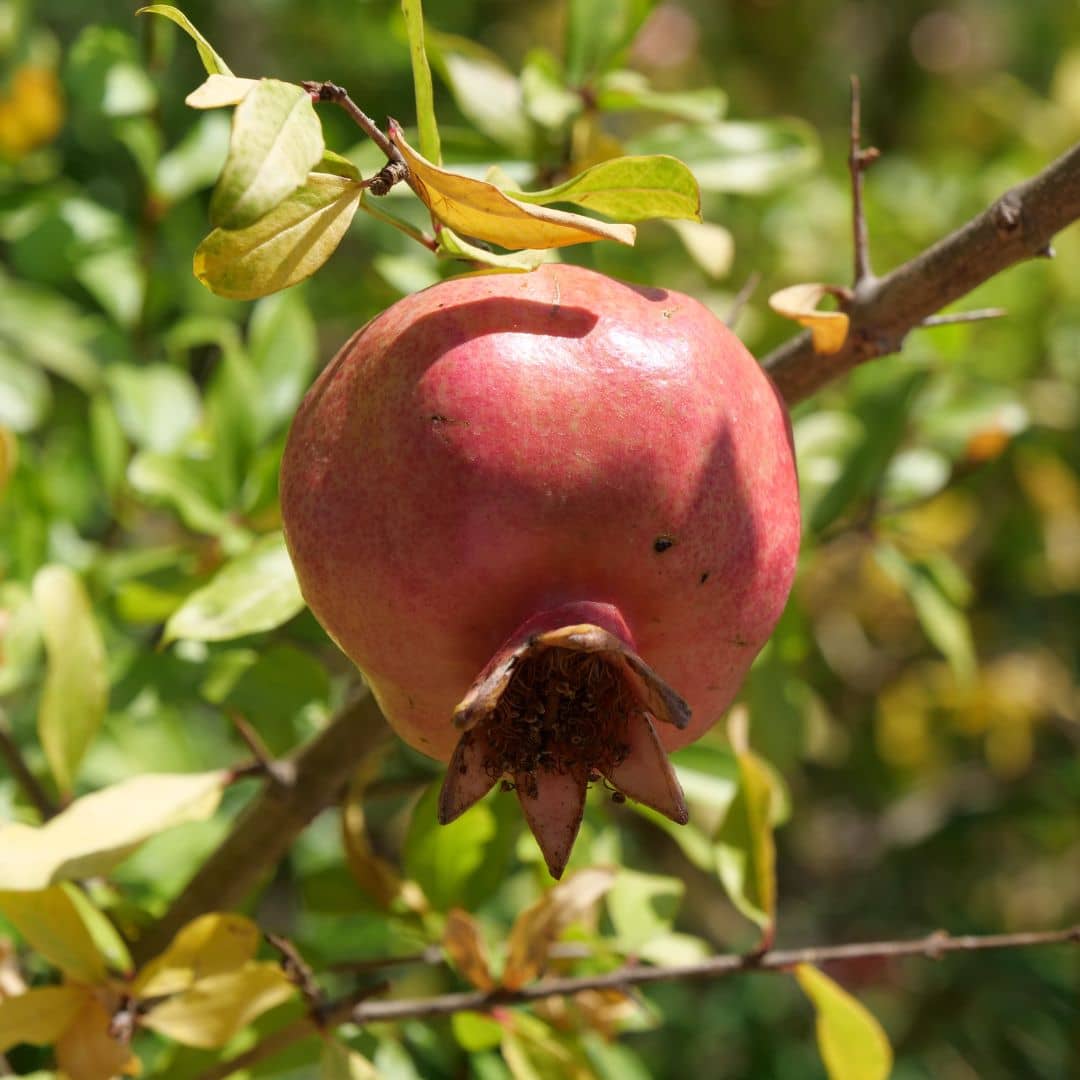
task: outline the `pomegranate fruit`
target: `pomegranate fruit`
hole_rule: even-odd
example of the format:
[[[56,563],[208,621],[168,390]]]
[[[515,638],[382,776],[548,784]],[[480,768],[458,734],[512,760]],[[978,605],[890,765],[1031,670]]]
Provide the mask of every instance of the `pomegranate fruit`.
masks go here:
[[[280,478],[284,530],[305,598],[330,635],[361,669],[390,724],[414,748],[449,763],[438,814],[446,823],[500,783],[514,789],[553,876],[561,875],[581,821],[587,786],[604,778],[616,791],[685,823],[686,803],[666,753],[699,737],[725,710],[786,604],[800,542],[797,485],[788,418],[774,386],[735,336],[699,302],[675,292],[631,286],[571,265],[548,265],[530,274],[482,275],[449,280],[401,300],[354,335],[309,390],[290,431]]]

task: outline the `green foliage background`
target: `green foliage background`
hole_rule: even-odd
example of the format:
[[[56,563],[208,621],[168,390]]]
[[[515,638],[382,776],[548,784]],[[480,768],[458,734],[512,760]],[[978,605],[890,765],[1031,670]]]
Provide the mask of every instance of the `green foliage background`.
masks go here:
[[[0,154],[0,419],[19,460],[0,498],[0,708],[36,773],[63,782],[37,735],[44,667],[29,589],[40,567],[58,562],[81,573],[105,640],[109,710],[74,778],[79,793],[146,771],[214,769],[243,760],[228,712],[247,715],[278,754],[311,736],[347,692],[349,668],[306,612],[267,632],[159,646],[166,621],[216,570],[277,528],[276,471],[290,414],[314,373],[356,327],[400,296],[457,270],[362,213],[332,261],[310,283],[253,305],[217,299],[191,276],[191,253],[207,230],[207,201],[228,141],[228,117],[185,110],[183,96],[203,78],[193,48],[163,20],[133,19],[134,4],[0,3],[0,149],[14,72],[24,64],[60,73],[65,119],[55,139]],[[1064,926],[1080,916],[1080,234],[1062,234],[1055,259],[1022,265],[981,287],[963,306],[1006,306],[1007,319],[913,333],[902,356],[879,361],[795,409],[807,538],[793,603],[747,686],[752,742],[785,779],[792,811],[778,834],[779,945]],[[866,182],[874,264],[883,271],[924,248],[1080,138],[1080,9],[1057,1],[959,3],[756,2],[663,4],[628,56],[659,91],[722,86],[735,127],[722,155],[697,121],[665,137],[656,111],[609,112],[575,134],[583,154],[603,135],[632,147],[661,143],[724,180],[705,187],[704,218],[731,231],[735,256],[719,277],[705,272],[666,223],[642,224],[635,250],[600,244],[562,254],[615,275],[693,292],[722,313],[751,272],[763,278],[737,330],[761,354],[792,332],[764,306],[768,293],[791,282],[849,280],[849,200],[845,168],[848,72],[862,76],[866,137],[884,152]],[[497,802],[465,817],[449,864],[414,804],[440,768],[395,744],[368,792],[367,816],[380,851],[427,892],[434,913],[385,910],[361,889],[343,859],[335,813],[311,827],[252,907],[261,925],[290,934],[315,966],[415,950],[438,938],[440,912],[464,903],[497,942],[545,881],[536,852]],[[842,965],[830,971],[879,1015],[897,1050],[896,1078],[1061,1077],[1080,1071],[1077,959],[1065,949]],[[613,1045],[588,1025],[550,1015],[551,1030],[600,1076],[821,1076],[808,1006],[792,981],[758,974],[725,982],[651,987],[629,1033]],[[190,3],[185,9],[238,74],[342,82],[371,116],[414,120],[408,52],[396,3],[253,0],[242,4]],[[626,943],[653,960],[749,946],[755,937],[700,856],[643,817],[593,799],[572,867],[615,861],[632,869],[604,916],[597,940],[610,961]],[[238,785],[213,820],[158,836],[122,866],[98,898],[122,928],[135,931],[179,889],[251,792]],[[567,163],[568,130],[534,130],[518,145],[490,119],[478,130],[466,78],[455,96],[435,86],[446,162],[501,164],[531,187],[553,183]],[[442,1021],[359,1032],[352,1039],[390,1077],[505,1076],[505,1067],[483,1036]],[[562,53],[566,3],[428,2],[430,26],[483,44],[516,71],[532,48]],[[698,782],[695,834],[705,844],[733,794],[732,760],[717,732],[682,761]],[[136,1044],[150,1075],[193,1076],[210,1059],[140,1034]],[[377,165],[344,115],[322,111],[329,145]],[[395,991],[418,995],[457,985],[443,970],[393,972]],[[305,1077],[317,1052],[303,1044],[258,1074]],[[9,776],[0,775],[0,817],[35,820]],[[597,26],[611,25],[614,2],[573,5]],[[12,1053],[17,1071],[45,1066],[40,1052]],[[569,59],[586,70],[599,34]]]

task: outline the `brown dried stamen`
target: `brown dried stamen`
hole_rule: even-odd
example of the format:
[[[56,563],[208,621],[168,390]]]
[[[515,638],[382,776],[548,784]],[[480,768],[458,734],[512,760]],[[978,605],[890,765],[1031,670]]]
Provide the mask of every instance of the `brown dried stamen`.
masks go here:
[[[686,727],[690,711],[683,700],[619,638],[594,624],[576,624],[528,637],[515,647],[502,650],[479,676],[454,712],[454,724],[464,731],[451,759],[439,801],[439,821],[451,822],[499,783],[503,790],[515,790],[528,824],[540,846],[553,876],[561,875],[583,816],[587,785],[605,779],[615,791],[652,807],[680,824],[687,821],[686,801],[653,724],[662,723]]]
[[[564,648],[550,648],[522,659],[489,718],[483,724],[487,744],[481,764],[493,782],[503,777],[535,773],[541,769],[561,773],[581,769],[589,773],[604,774],[622,764],[630,750],[627,735],[628,719],[636,707],[620,673],[603,655]]]

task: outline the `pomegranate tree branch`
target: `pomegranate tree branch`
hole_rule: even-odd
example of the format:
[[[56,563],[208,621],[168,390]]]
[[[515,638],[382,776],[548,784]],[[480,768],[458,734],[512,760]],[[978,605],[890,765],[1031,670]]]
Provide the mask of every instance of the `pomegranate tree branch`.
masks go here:
[[[450,1015],[462,1011],[483,1011],[497,1005],[514,1005],[591,990],[623,990],[653,982],[725,977],[743,973],[787,971],[802,963],[817,965],[840,961],[918,956],[936,958],[947,953],[1022,948],[1080,942],[1080,925],[1056,931],[955,937],[941,931],[916,940],[876,942],[770,951],[746,955],[721,955],[701,962],[659,967],[627,966],[602,975],[548,979],[515,991],[498,990],[490,992],[468,991],[421,999],[366,1001],[352,1010],[351,1020],[359,1024]]]
[[[161,919],[133,944],[132,952],[139,965],[162,951],[182,925],[207,912],[234,908],[242,904],[263,878],[284,857],[301,831],[322,811],[337,801],[356,766],[386,737],[387,726],[370,694],[365,693],[342,707],[320,733],[285,760],[237,818],[228,836],[201,866]],[[281,783],[282,774],[290,777],[287,784]]]
[[[40,782],[28,766],[9,728],[6,713],[0,708],[0,752],[17,784],[27,799],[38,811],[43,821],[47,821],[57,813],[57,807]]]
[[[830,381],[841,376],[867,360],[900,350],[906,334],[944,307],[968,293],[1003,270],[1023,260],[1052,254],[1050,243],[1054,235],[1080,218],[1080,143],[1035,176],[1006,192],[979,216],[885,276],[864,281],[845,310],[852,321],[844,347],[832,355],[815,354],[808,331],[796,336],[767,355],[762,361],[789,406],[808,397]]]
[[[365,182],[369,191],[376,196],[385,195],[397,182],[410,180],[409,169],[401,153],[378,126],[353,100],[344,88],[332,82],[306,81],[301,84],[314,100],[334,103],[341,107],[376,145],[388,159],[386,167]]]

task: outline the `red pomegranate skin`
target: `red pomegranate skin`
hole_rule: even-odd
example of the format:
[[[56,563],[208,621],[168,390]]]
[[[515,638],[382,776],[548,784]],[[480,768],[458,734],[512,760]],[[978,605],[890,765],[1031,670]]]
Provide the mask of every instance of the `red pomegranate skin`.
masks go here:
[[[329,634],[362,671],[391,725],[411,746],[437,759],[449,760],[460,735],[450,717],[479,674],[522,624],[562,605],[611,605],[617,610],[604,627],[620,635],[691,707],[689,726],[657,725],[657,734],[668,751],[697,739],[726,709],[784,607],[794,573],[801,531],[790,424],[776,389],[735,335],[698,301],[676,292],[629,285],[576,266],[549,264],[529,274],[483,274],[452,279],[401,300],[353,335],[313,385],[294,420],[280,473],[284,530],[304,596]]]

